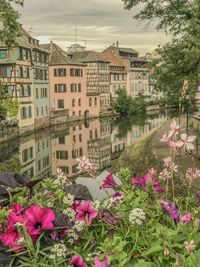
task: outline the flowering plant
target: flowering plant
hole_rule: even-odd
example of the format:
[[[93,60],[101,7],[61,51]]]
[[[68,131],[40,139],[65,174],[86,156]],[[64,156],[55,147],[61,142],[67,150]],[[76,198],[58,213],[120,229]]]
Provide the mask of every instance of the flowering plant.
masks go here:
[[[0,228],[0,240],[3,248],[0,253],[0,257],[4,258],[12,266],[52,266],[99,267],[126,267],[185,266],[189,267],[198,266],[200,255],[200,238],[199,234],[200,214],[199,203],[195,196],[191,194],[192,183],[200,177],[200,170],[196,167],[188,169],[182,179],[188,186],[188,194],[178,198],[174,181],[179,173],[179,168],[175,161],[176,156],[180,149],[192,150],[194,137],[187,137],[180,134],[180,127],[174,120],[169,131],[163,136],[162,141],[169,145],[170,155],[163,159],[163,167],[162,171],[152,168],[146,171],[142,177],[132,177],[130,171],[126,169],[121,169],[117,177],[123,182],[119,185],[114,175],[110,172],[99,186],[100,190],[106,190],[111,187],[115,193],[102,200],[93,200],[91,196],[86,197],[72,190],[73,186],[60,171],[55,179],[48,178],[37,183],[30,194],[28,187],[24,187],[13,194],[8,193],[9,198],[5,205],[1,205],[0,214],[1,223]],[[89,161],[84,157],[78,161],[80,170],[89,173],[93,180],[96,172]]]

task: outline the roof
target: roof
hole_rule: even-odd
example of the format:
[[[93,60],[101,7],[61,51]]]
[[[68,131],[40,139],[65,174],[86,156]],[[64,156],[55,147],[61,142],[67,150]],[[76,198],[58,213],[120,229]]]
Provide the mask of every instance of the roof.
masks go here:
[[[133,53],[138,54],[140,53],[135,50],[131,48],[118,47],[118,49],[120,52]]]
[[[125,64],[123,60],[119,57],[118,56],[108,52],[102,52],[102,55],[110,62],[110,66],[116,66],[125,67]]]
[[[49,63],[49,65],[83,65],[83,66],[85,65],[79,62],[69,58],[67,52],[66,52],[60,47],[54,43],[53,42],[49,44],[43,44],[42,47],[47,50],[50,54]]]
[[[90,51],[82,51],[80,52],[75,52],[71,53],[73,52],[69,53],[72,54],[75,59],[85,63],[94,62],[105,62],[109,63],[110,61],[104,56],[102,52]]]

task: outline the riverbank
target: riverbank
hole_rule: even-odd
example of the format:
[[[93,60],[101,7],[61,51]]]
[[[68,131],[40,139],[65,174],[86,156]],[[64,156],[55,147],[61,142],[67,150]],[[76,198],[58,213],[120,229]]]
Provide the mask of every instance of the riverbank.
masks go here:
[[[162,168],[162,159],[169,156],[169,148],[163,143],[159,141],[162,135],[168,131],[171,123],[171,119],[167,121],[160,126],[154,129],[146,135],[140,139],[134,144],[123,152],[119,158],[117,162],[114,163],[113,168],[116,171],[123,167],[127,167],[131,169],[132,174],[143,175],[147,170],[153,166],[158,169],[158,170]],[[192,168],[194,165],[198,167],[200,164],[199,157],[198,153],[199,153],[198,147],[194,141],[195,149],[192,154],[181,153],[177,153],[176,160],[177,164],[178,163],[182,162],[182,172],[184,173],[187,168]],[[199,133],[190,124],[188,135],[196,135],[198,141],[200,137]],[[181,120],[181,127],[184,133],[186,131],[186,119],[184,116]]]

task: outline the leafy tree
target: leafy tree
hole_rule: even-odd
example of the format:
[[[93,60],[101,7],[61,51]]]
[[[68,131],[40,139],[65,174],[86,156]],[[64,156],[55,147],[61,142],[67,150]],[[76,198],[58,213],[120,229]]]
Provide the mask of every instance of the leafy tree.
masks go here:
[[[17,36],[19,36],[20,32],[20,25],[18,21],[16,20],[18,20],[20,16],[18,12],[14,9],[13,4],[19,5],[23,6],[24,0],[0,0],[0,26],[1,24],[0,31],[0,41],[4,43],[8,46],[10,46],[14,43]]]
[[[161,29],[172,35],[172,41],[158,49],[160,56],[160,60],[155,60],[151,66],[154,70],[154,77],[156,81],[156,89],[165,92],[170,103],[177,105],[179,100],[179,99],[184,79],[189,81],[191,95],[192,95],[200,81],[200,71],[200,0],[127,0],[123,0],[126,9],[131,9],[141,4],[143,8],[133,17],[136,19],[141,21],[148,20],[152,21],[153,20],[157,23],[156,28]]]
[[[115,111],[121,115],[128,116],[126,115],[137,114],[144,114],[146,110],[146,105],[143,97],[141,96],[138,97],[134,99],[130,96],[128,96],[126,91],[122,89],[120,89],[116,91],[117,97],[116,102],[114,107]]]

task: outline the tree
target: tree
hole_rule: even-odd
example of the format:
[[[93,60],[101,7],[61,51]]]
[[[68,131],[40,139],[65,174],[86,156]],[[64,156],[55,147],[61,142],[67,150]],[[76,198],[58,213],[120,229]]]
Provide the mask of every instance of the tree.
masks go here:
[[[126,91],[124,89],[120,89],[116,91],[117,97],[116,102],[114,108],[116,112],[123,116],[125,116],[135,114],[144,114],[146,111],[146,104],[143,97],[141,96],[137,97],[133,99],[132,96],[128,96]]]
[[[164,30],[172,35],[172,41],[160,48],[159,49],[160,59],[154,61],[150,68],[153,68],[154,72],[153,76],[156,81],[156,86],[157,90],[164,91],[168,97],[168,100],[176,104],[178,103],[182,86],[184,80],[188,80],[190,85],[190,91],[192,95],[200,81],[199,73],[200,69],[200,0],[123,0],[126,9],[130,9],[142,3],[143,7],[142,10],[133,17],[139,21],[148,20],[157,22],[156,28]]]
[[[9,46],[13,45],[16,39],[16,37],[20,35],[20,25],[18,21],[16,20],[18,20],[20,16],[18,12],[14,9],[13,4],[19,5],[23,6],[24,0],[0,0],[0,41],[4,43],[8,46]]]

